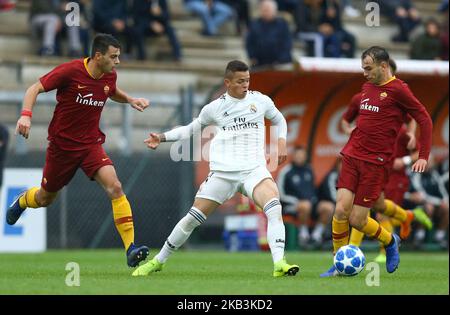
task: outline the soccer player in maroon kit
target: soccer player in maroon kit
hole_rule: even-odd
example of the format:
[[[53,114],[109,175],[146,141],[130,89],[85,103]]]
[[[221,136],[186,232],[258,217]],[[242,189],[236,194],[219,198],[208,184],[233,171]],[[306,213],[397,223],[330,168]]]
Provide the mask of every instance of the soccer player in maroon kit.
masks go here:
[[[382,193],[374,205],[372,209],[377,212],[377,220],[383,228],[392,233],[394,226],[400,226],[400,237],[404,240],[408,238],[411,230],[411,222],[414,220],[420,223],[428,229],[432,229],[432,223],[430,219],[421,207],[417,207],[412,210],[406,210],[401,207],[403,203],[404,195],[408,190],[409,186],[409,177],[405,170],[407,166],[417,159],[419,150],[415,140],[411,143],[411,135],[406,126],[402,125],[396,140],[394,153],[390,163],[388,177]],[[349,242],[350,245],[360,246],[363,238],[364,234],[352,227]],[[381,244],[380,253],[375,259],[376,262],[383,263],[387,262],[384,248]]]
[[[398,248],[401,240],[397,235],[389,232],[376,221],[368,216],[370,209],[380,197],[388,174],[388,168],[393,154],[396,138],[408,112],[419,125],[421,130],[419,158],[412,166],[412,172],[423,172],[427,165],[427,161],[431,147],[432,123],[431,119],[425,108],[412,93],[406,84],[392,75],[389,63],[389,54],[383,47],[373,46],[363,52],[361,59],[365,78],[369,81],[363,85],[360,103],[358,120],[349,140],[341,152],[343,162],[337,185],[337,199],[332,224],[332,233],[334,253],[341,247],[348,244],[349,238],[349,224],[370,237],[377,239],[384,244],[386,251],[386,268],[389,273],[394,272],[398,267],[400,260]],[[321,275],[323,277],[332,276],[338,273],[333,265],[329,270]]]
[[[56,99],[57,103],[48,131],[48,145],[41,186],[32,188],[22,193],[16,198],[7,211],[7,224],[14,225],[26,208],[46,207],[54,201],[59,190],[69,183],[79,167],[89,178],[98,182],[105,190],[112,203],[114,221],[125,247],[128,266],[134,267],[147,257],[149,250],[147,246],[138,246],[134,244],[134,228],[131,207],[123,191],[112,162],[102,147],[106,137],[99,127],[101,113],[108,98],[120,103],[129,103],[135,110],[142,111],[149,105],[148,100],[141,98],[133,98],[116,86],[117,73],[114,68],[120,63],[119,59],[121,44],[110,34],[99,34],[93,39],[91,55],[89,58],[75,60],[59,65],[28,88],[24,97],[22,112],[16,127],[16,133],[28,139],[31,126],[32,111],[38,94],[57,89]]]
[[[374,205],[372,209],[378,213],[383,214],[394,219],[396,225],[400,225],[400,237],[405,240],[410,234],[411,222],[415,219],[429,229],[433,225],[426,214],[421,208],[417,208],[413,211],[404,209],[400,206],[403,202],[403,196],[409,187],[409,178],[406,172],[406,167],[412,162],[411,151],[418,151],[418,144],[414,135],[416,127],[416,123],[409,114],[405,118],[404,122],[408,127],[402,126],[397,137],[394,152],[389,169],[389,174],[386,179],[386,184],[380,197]],[[354,128],[350,125],[358,117],[361,98],[361,92],[353,96],[349,105],[341,120],[341,125],[345,133],[350,135]],[[360,246],[364,234],[352,227],[349,244],[351,245]],[[394,230],[390,219],[381,221],[380,222],[382,226],[390,231]],[[389,60],[392,73],[395,73],[396,66],[394,60]],[[417,154],[414,153],[414,162],[417,158]],[[398,165],[405,161],[409,164]]]

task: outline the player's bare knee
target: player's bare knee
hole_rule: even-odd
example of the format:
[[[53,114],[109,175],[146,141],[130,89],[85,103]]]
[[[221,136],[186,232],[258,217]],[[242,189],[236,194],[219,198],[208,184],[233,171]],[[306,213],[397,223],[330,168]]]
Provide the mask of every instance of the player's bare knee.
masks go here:
[[[124,193],[123,191],[121,182],[118,180],[117,180],[107,188],[107,192],[111,199],[116,199],[122,196]]]
[[[350,210],[347,210],[341,203],[337,203],[335,208],[334,215],[338,220],[343,220],[348,219],[350,212]]]

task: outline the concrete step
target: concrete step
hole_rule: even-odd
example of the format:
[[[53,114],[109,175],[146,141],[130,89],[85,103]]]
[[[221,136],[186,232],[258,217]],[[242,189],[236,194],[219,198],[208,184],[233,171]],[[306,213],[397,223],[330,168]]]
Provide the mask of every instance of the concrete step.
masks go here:
[[[29,15],[28,11],[15,11],[11,12],[5,13],[0,13],[0,34],[27,34],[30,32],[29,23],[28,19]]]
[[[180,31],[179,37],[180,43],[182,47],[183,55],[189,57],[198,57],[203,59],[214,58],[220,58],[227,59],[241,57],[245,55],[245,50],[243,46],[243,40],[237,37],[223,36],[211,38],[207,38],[198,34],[194,34],[187,31]],[[34,54],[37,50],[39,44],[32,41],[29,34],[5,34],[0,33],[0,58],[6,58]],[[160,37],[146,38],[146,46],[149,59],[163,59],[171,56],[171,50],[167,37],[164,36]],[[64,48],[67,41],[63,41],[63,51],[68,50]]]
[[[391,25],[383,25],[372,27],[367,27],[366,25],[350,24],[346,26],[347,30],[356,36],[358,43],[357,42],[358,48],[367,48],[375,44],[385,47],[389,50],[395,51],[402,52],[409,50],[409,43],[394,43],[391,41],[391,37],[397,34],[398,31],[396,27]]]
[[[143,90],[165,92],[176,92],[182,87],[190,85],[194,86],[198,85],[199,77],[204,75],[212,77],[222,77],[225,64],[229,60],[236,58],[243,57],[235,53],[221,53],[214,57],[213,52],[209,51],[210,56],[207,57],[201,56],[198,50],[194,49],[187,52],[188,55],[181,63],[167,62],[143,61],[123,61],[117,70],[119,74],[118,79],[119,85],[131,91],[141,91]],[[5,80],[5,84],[1,84],[6,88],[21,87],[25,87],[35,82],[38,78],[52,69],[56,66],[71,59],[54,57],[55,58],[43,58],[36,56],[24,56],[18,55],[0,59],[0,71],[1,77],[11,78],[11,80]],[[22,82],[17,82],[17,77],[21,77]],[[207,81],[203,80],[203,85]],[[189,56],[192,52],[193,57]]]
[[[144,91],[149,90],[153,91],[176,92],[182,87],[190,85],[196,85],[197,83],[198,74],[191,72],[183,72],[179,71],[175,72],[156,70],[152,70],[128,69],[118,68],[118,85],[127,90],[134,91]],[[26,63],[22,69],[22,76],[23,84],[29,85],[37,81],[39,77],[48,72],[55,66],[54,64],[48,65],[43,65],[30,63]]]

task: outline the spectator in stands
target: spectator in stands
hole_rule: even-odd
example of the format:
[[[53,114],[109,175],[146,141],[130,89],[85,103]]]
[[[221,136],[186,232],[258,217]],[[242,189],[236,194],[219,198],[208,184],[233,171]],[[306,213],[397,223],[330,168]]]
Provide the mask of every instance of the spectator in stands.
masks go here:
[[[412,191],[409,195],[409,200],[422,205],[430,217],[435,217],[437,228],[434,235],[434,240],[443,248],[448,248],[448,242],[446,238],[449,222],[449,204],[448,193],[444,185],[444,180],[446,175],[439,174],[438,167],[434,160],[434,156],[430,155],[427,170],[423,173],[413,173],[411,176]],[[420,229],[415,236],[415,241],[418,242],[423,241],[426,232]]]
[[[359,10],[352,6],[350,0],[341,0],[341,6],[343,10],[344,15],[351,18],[356,18],[360,16],[361,16],[361,12]]]
[[[233,8],[236,14],[236,32],[238,35],[242,35],[248,28],[250,24],[250,14],[248,0],[221,0],[228,5]]]
[[[324,0],[299,0],[300,23],[298,36],[300,40],[306,42],[307,46],[307,56],[326,57],[340,57],[340,45],[339,40],[334,30],[332,25],[325,20],[326,13],[324,4]]]
[[[338,176],[342,166],[341,156],[338,156],[334,165],[332,169],[328,173],[319,185],[318,192],[318,203],[316,207],[316,211],[318,216],[318,222],[316,223],[314,231],[312,233],[312,238],[316,243],[320,243],[322,239],[325,227],[330,225],[334,211],[334,209],[336,202],[336,187]]]
[[[55,0],[51,1],[39,0],[32,0],[31,4],[30,13],[31,35],[37,39],[42,31],[42,44],[39,50],[39,54],[45,56],[63,55],[60,38],[63,34],[67,35],[68,43],[68,55],[72,57],[81,57],[83,52],[80,34],[83,33],[86,42],[88,42],[87,26],[84,19],[83,2],[88,0],[77,0],[71,1]],[[65,18],[69,11],[66,11],[66,5],[70,2],[75,3],[79,5],[80,13],[80,26],[67,25]]]
[[[441,57],[442,49],[442,45],[440,37],[440,25],[438,21],[433,18],[429,18],[425,23],[425,32],[414,39],[411,45],[410,58],[420,60],[439,60]]]
[[[414,6],[412,0],[373,0],[378,3],[379,3],[380,7],[381,13],[397,24],[399,28],[399,34],[396,35],[391,39],[395,42],[408,42],[410,33],[416,26],[420,24],[420,16],[418,10]]]
[[[441,45],[442,49],[441,54],[441,59],[444,60],[449,60],[449,4],[448,0],[443,0],[438,10],[440,13],[444,15],[442,24],[441,33]]]
[[[32,0],[29,14],[31,31],[32,37],[35,39],[39,37],[42,31],[42,43],[38,53],[43,56],[55,56],[57,53],[56,39],[58,34],[61,32],[63,25],[61,17],[61,1],[36,0]]]
[[[175,32],[171,24],[169,8],[166,0],[134,0],[132,8],[134,24],[134,42],[137,47],[139,60],[146,60],[145,39],[145,35],[154,36],[159,36],[164,34],[168,37],[172,50],[172,55],[175,61],[181,61],[181,47]]]
[[[306,246],[310,239],[308,224],[310,223],[313,206],[317,202],[317,198],[314,183],[314,176],[313,171],[307,161],[306,149],[302,146],[298,146],[294,148],[292,162],[281,169],[277,181],[280,193],[280,198],[283,208],[284,214],[297,216],[299,225],[298,230],[298,239],[300,246]]]
[[[300,31],[301,19],[301,6],[300,1],[296,0],[276,0],[278,6],[278,10],[282,12],[286,12],[290,14],[291,14],[295,24],[295,33],[297,33]]]
[[[440,181],[443,188],[444,186],[445,191],[444,192],[445,200],[446,198],[448,203],[449,189],[449,157],[447,156],[446,158],[441,161],[438,165],[437,170],[440,176]]]
[[[449,1],[447,0],[442,0],[442,1],[439,6],[438,10],[439,12],[443,12],[448,11],[449,7]]]
[[[201,18],[203,25],[203,29],[202,34],[208,36],[213,36],[217,35],[220,27],[226,22],[230,20],[233,16],[233,10],[229,6],[222,2],[218,0],[184,0],[184,4],[187,11],[194,14],[199,16]]]
[[[277,16],[277,5],[275,1],[271,0],[262,0],[259,5],[259,13],[260,17],[252,21],[251,25],[246,38],[246,50],[252,67],[266,66],[270,66],[292,62],[291,52],[292,48],[292,40],[287,22],[282,18]]]
[[[338,0],[330,0],[324,1],[322,3],[323,10],[322,11],[324,14],[321,21],[322,25],[327,24],[331,25],[333,31],[337,38],[339,43],[339,57],[353,58],[355,53],[356,40],[354,35],[349,32],[343,28],[343,24],[341,18],[341,9]]]
[[[67,25],[67,23],[63,23],[63,33],[66,33],[69,43],[69,51],[68,53],[69,57],[80,57],[89,55],[89,41],[90,43],[89,32],[90,26],[88,20],[89,20],[86,6],[87,7],[89,3],[89,0],[73,0],[69,1],[67,0],[62,2],[62,8],[63,14],[67,14],[66,8],[69,3],[73,4],[77,4],[79,9],[79,25]]]
[[[109,34],[116,38],[123,38],[123,42],[125,43],[125,56],[121,55],[122,59],[130,54],[132,45],[132,28],[128,25],[127,18],[127,0],[93,0],[93,4],[92,8],[93,12],[93,27],[96,32]]]

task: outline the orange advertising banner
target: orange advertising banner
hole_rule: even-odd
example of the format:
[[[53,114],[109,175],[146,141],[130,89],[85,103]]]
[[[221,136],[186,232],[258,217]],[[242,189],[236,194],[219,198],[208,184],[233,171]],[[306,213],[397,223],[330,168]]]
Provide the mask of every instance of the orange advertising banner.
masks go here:
[[[310,159],[315,175],[317,185],[333,166],[337,155],[348,139],[340,127],[340,120],[353,95],[359,92],[366,79],[359,73],[339,73],[315,72],[296,75],[289,72],[268,72],[252,73],[251,89],[260,91],[270,96],[288,121],[288,145],[302,144],[307,147]],[[434,119],[434,125],[433,151],[439,159],[448,154],[448,76],[437,76],[399,73],[398,77],[407,83],[412,91],[427,109],[430,114]],[[432,115],[439,109],[439,115]],[[278,80],[272,80],[275,76]],[[276,172],[272,173],[276,176]]]
[[[311,72],[295,73],[291,71],[264,71],[251,74],[250,89],[258,91],[271,97],[288,122],[288,135],[287,140],[290,151],[296,145],[302,145],[307,148],[309,158],[315,174],[315,183],[319,183],[333,166],[336,158],[342,148],[348,140],[340,126],[340,120],[353,95],[359,92],[366,81],[361,73]],[[448,130],[449,126],[448,107],[448,75],[424,75],[401,72],[396,76],[406,82],[415,95],[427,109],[434,121],[433,136],[433,152],[438,159],[448,156]],[[201,161],[197,166],[197,186],[205,179],[207,172],[207,163]],[[279,169],[272,172],[275,179]]]

